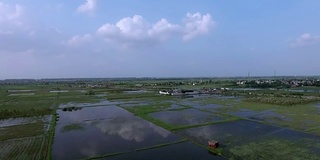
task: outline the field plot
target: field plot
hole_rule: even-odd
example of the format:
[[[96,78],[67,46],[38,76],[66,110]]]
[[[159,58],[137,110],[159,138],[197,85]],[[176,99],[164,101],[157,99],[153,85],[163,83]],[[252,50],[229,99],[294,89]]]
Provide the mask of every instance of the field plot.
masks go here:
[[[253,120],[266,122],[272,124],[279,124],[280,122],[283,123],[283,121],[287,121],[289,122],[293,120],[287,116],[283,115],[280,114],[271,109],[270,110],[258,111],[251,110],[247,109],[239,109],[238,111],[234,112],[227,113],[238,117],[251,119]]]
[[[145,150],[134,152],[127,153],[110,157],[102,158],[100,159],[113,160],[119,160],[138,159],[142,160],[142,159],[163,160],[181,160],[179,159],[188,160],[197,160],[195,159],[204,160],[223,160],[226,158],[221,157],[208,153],[208,151],[198,146],[197,146],[190,142],[182,142],[184,143],[175,144],[163,147],[156,148]]]
[[[238,121],[200,127],[178,131],[179,134],[195,141],[200,144],[205,145],[209,139],[219,140],[222,150],[222,155],[236,159],[242,158],[249,159],[253,159],[277,157],[289,156],[293,158],[304,158],[320,156],[319,147],[319,141],[317,136],[301,132],[279,127],[262,124],[260,123],[243,120]],[[289,148],[293,146],[297,147],[294,150]],[[280,152],[273,152],[275,148]],[[300,148],[302,152],[297,152]],[[259,157],[261,153],[264,157]],[[310,143],[313,139],[314,143]]]
[[[172,143],[182,140],[177,135],[173,134],[168,131],[153,124],[138,117],[136,117],[132,114],[121,108],[116,106],[102,106],[100,107],[88,107],[75,111],[71,112],[59,110],[58,111],[60,118],[57,123],[53,148],[53,159],[72,159],[87,158],[110,154],[127,152],[136,150],[137,149],[149,147],[166,143]]]
[[[251,141],[253,139],[278,130],[282,128],[266,125],[254,122],[244,120],[240,120],[238,121],[218,124],[188,129],[180,131],[177,133],[194,140],[200,144],[205,145],[207,145],[207,141],[211,139],[214,139],[220,141],[222,145],[226,146],[233,145],[234,145],[238,143],[242,143],[247,141]]]
[[[51,116],[42,116],[38,117],[16,118],[5,119],[0,121],[0,159],[37,159],[41,160],[46,158],[47,154],[48,140],[48,135],[49,121],[51,120]]]
[[[241,102],[241,98],[237,97],[226,96],[208,95],[204,95],[206,96],[198,96],[194,98],[186,99],[181,100],[181,104],[189,106],[197,109],[211,112],[216,113],[226,113],[238,110],[236,106]]]
[[[244,114],[247,110],[248,115],[239,115],[239,116],[248,118],[282,126],[284,126],[296,129],[303,131],[308,131],[313,129],[319,127],[320,122],[320,118],[319,111],[316,104],[312,103],[308,104],[301,104],[288,106],[284,105],[284,106],[269,104],[265,104],[246,102],[241,102],[234,113],[231,113],[236,115],[242,112]]]
[[[306,148],[302,145],[293,141],[289,141],[282,139],[277,139],[273,138],[271,139],[265,138],[267,139],[263,139],[243,145],[231,147],[228,152],[229,152],[229,157],[232,159],[244,159],[248,160],[267,159],[302,159],[315,160],[319,159],[320,154],[312,152],[313,151],[307,148]]]
[[[31,138],[26,138],[11,140],[1,141],[0,144],[0,159],[27,159],[42,160],[46,158],[47,144],[48,140],[47,137],[43,136],[40,136]]]
[[[320,103],[313,101],[309,103],[300,103],[298,98],[296,103],[289,105],[285,103],[301,93],[293,95],[291,93],[280,90],[260,90],[241,88],[237,90],[227,90],[216,94],[175,95],[177,96],[160,95],[158,90],[169,90],[179,88],[166,80],[162,83],[142,85],[129,81],[122,82],[98,81],[88,81],[81,80],[54,83],[31,85],[4,86],[0,88],[0,159],[91,159],[150,159],[154,160],[173,159],[232,159],[319,159],[320,155]],[[208,148],[208,140],[216,140],[220,142],[219,147],[214,150]],[[191,82],[186,82],[182,87],[189,89]],[[303,93],[306,99],[308,93]],[[204,83],[201,88],[207,87]],[[190,87],[200,87],[196,85]],[[211,154],[216,153],[221,156]]]
[[[19,125],[27,124],[32,123],[39,123],[43,122],[45,123],[49,122],[52,117],[51,115],[45,115],[47,116],[30,117],[13,118],[5,119],[0,120],[0,127],[5,127]]]
[[[210,122],[214,122],[224,120],[224,118],[213,114],[211,113],[201,111],[194,109],[184,109],[186,110],[172,111],[163,111],[159,112],[151,113],[148,115],[154,118],[165,122],[169,124],[178,125],[189,125],[206,123]]]

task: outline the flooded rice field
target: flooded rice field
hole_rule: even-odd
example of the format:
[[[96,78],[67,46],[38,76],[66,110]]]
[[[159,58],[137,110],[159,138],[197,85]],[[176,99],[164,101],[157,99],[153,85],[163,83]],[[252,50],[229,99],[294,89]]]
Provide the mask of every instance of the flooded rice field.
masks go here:
[[[282,128],[277,127],[249,121],[245,120],[240,120],[232,122],[224,123],[223,123],[212,125],[188,129],[181,131],[177,132],[180,134],[188,137],[194,140],[203,145],[207,144],[208,139],[215,139],[220,141],[222,145],[228,146],[230,145],[234,145],[238,143],[242,143],[250,141],[256,138],[264,136],[269,133],[274,132],[281,129]]]
[[[164,147],[156,148],[145,150],[118,155],[114,156],[115,157],[102,158],[100,159],[115,160],[126,160],[130,159],[143,160],[143,159],[150,160],[181,160],[179,159],[188,160],[197,160],[195,159],[204,160],[212,160],[210,159],[219,160],[223,160],[227,159],[210,153],[205,149],[193,144],[194,143],[188,142],[182,142],[184,143],[180,143],[171,145]]]
[[[310,134],[290,129],[255,122],[244,120],[239,120],[237,121],[194,128],[178,131],[178,134],[193,140],[202,145],[206,145],[208,140],[211,139],[219,140],[224,151],[224,155],[237,159],[249,156],[248,159],[259,159],[259,154],[266,155],[272,153],[272,157],[280,157],[284,155],[289,159],[299,157],[304,157],[308,159],[320,156],[320,137]],[[267,147],[276,148],[282,151],[286,151],[285,153],[281,152],[275,153],[273,149]],[[295,149],[291,148],[295,145]],[[300,150],[302,152],[295,152]]]
[[[88,107],[81,110],[70,112],[63,112],[62,110],[58,110],[60,118],[57,124],[53,148],[53,159],[73,159],[86,158],[121,152],[127,152],[164,143],[172,143],[181,140],[180,137],[166,130],[136,116],[117,106],[106,106],[102,107]]]
[[[76,107],[83,107],[81,108],[88,107],[93,107],[102,106],[117,105],[123,107],[130,107],[140,105],[144,105],[151,104],[146,102],[140,101],[129,101],[125,102],[121,101],[113,101],[103,100],[97,103],[77,103],[71,102],[65,103],[60,105],[59,108]]]
[[[320,155],[320,127],[317,119],[301,119],[313,114],[308,111],[304,114],[297,112],[288,113],[281,110],[283,108],[271,108],[267,106],[257,106],[253,103],[243,103],[241,98],[227,96],[205,95],[195,95],[191,96],[154,97],[113,100],[102,99],[94,103],[67,102],[59,105],[56,112],[58,117],[54,129],[54,134],[52,148],[52,159],[102,159],[115,160],[134,159],[150,159],[154,160],[171,159],[280,159],[317,159]],[[50,122],[54,116],[45,116],[22,118],[13,118],[0,120],[0,159],[45,159],[47,153]],[[208,140],[219,140],[219,148],[214,150],[208,148]],[[304,130],[298,129],[293,125],[302,125],[309,126]],[[318,112],[320,104],[316,103],[312,107]],[[145,94],[136,92],[127,94]]]
[[[45,115],[47,116],[32,117],[16,118],[12,118],[0,120],[0,127],[6,127],[19,125],[28,124],[32,123],[45,122],[49,123],[52,117],[51,115]]]
[[[271,110],[259,111],[255,111],[247,109],[241,109],[235,112],[231,112],[227,114],[229,114],[240,117],[245,118],[251,119],[254,120],[266,122],[272,124],[277,124],[278,121],[291,121],[291,118],[287,117],[289,116],[282,115],[273,111],[271,108]]]
[[[242,159],[244,156],[247,159],[259,159],[262,153],[266,158],[275,157],[283,158],[283,156],[291,158],[300,157],[306,159],[314,159],[314,157],[320,156],[320,141],[319,136],[312,134],[295,130],[279,125],[279,121],[290,122],[292,117],[280,113],[273,109],[263,109],[255,110],[248,108],[240,108],[241,99],[234,97],[214,96],[206,95],[202,98],[198,95],[191,97],[175,97],[170,100],[156,100],[148,99],[144,100],[110,101],[105,100],[97,103],[67,103],[59,106],[57,112],[59,116],[55,130],[54,142],[52,148],[53,159],[84,159],[88,158],[101,159],[189,159]],[[220,157],[208,151],[207,146],[208,140],[218,140],[220,145],[219,149],[213,152],[220,154]],[[65,112],[64,108],[73,106],[82,108]],[[281,151],[285,149],[286,153],[273,151],[273,147]],[[297,147],[292,148],[293,144]],[[177,128],[169,128],[173,126]]]
[[[165,122],[169,124],[182,125],[202,124],[203,123],[214,122],[223,120],[225,119],[217,115],[213,115],[212,113],[204,112],[199,110],[193,109],[183,109],[185,110],[173,111],[166,111],[151,113],[149,115],[154,118]]]

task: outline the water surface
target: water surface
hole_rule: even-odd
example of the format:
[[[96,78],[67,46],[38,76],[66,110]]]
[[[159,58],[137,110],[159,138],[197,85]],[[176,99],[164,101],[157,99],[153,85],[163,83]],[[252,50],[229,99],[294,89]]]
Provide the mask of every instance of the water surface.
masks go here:
[[[152,117],[160,120],[170,124],[181,125],[189,125],[206,123],[211,122],[220,121],[225,119],[217,115],[212,114],[212,113],[200,111],[196,109],[184,109],[186,110],[170,111],[164,111],[152,113],[148,114]]]
[[[79,110],[71,112],[64,112],[61,110],[58,111],[60,117],[56,127],[53,148],[53,159],[78,159],[92,157],[119,152],[126,152],[133,151],[136,149],[143,148],[160,144],[174,142],[180,140],[180,137],[166,130],[136,116],[117,106],[101,106],[99,107],[89,107]]]

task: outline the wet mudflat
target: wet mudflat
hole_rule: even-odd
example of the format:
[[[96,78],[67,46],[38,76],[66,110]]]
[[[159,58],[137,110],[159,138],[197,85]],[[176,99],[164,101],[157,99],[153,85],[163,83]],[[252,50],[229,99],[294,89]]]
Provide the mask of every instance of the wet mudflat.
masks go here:
[[[60,118],[56,126],[55,137],[53,147],[53,159],[75,159],[86,158],[115,153],[120,152],[127,152],[164,143],[171,143],[180,140],[180,137],[166,130],[136,116],[117,106],[106,106],[102,107],[89,107],[79,110],[71,112],[64,112],[61,110],[58,111]]]
[[[185,110],[173,111],[163,111],[159,112],[151,113],[148,115],[154,118],[165,122],[170,124],[179,125],[184,125],[199,124],[211,122],[220,121],[225,119],[217,115],[215,115],[211,113],[205,112],[195,109],[183,109]]]

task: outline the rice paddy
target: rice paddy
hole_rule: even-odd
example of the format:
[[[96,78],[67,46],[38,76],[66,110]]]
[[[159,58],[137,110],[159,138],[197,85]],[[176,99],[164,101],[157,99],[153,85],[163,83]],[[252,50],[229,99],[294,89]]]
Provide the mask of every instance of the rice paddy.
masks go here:
[[[16,87],[4,86],[0,91],[0,148],[0,159],[143,159],[213,159],[287,159],[315,159],[320,156],[320,110],[319,102],[290,104],[286,105],[264,101],[257,101],[249,100],[244,97],[205,94],[201,95],[181,96],[164,96],[151,89],[135,89],[115,88],[81,89],[59,84],[47,86],[22,86]],[[219,141],[221,146],[216,150],[207,148],[207,141],[212,139]],[[88,95],[89,91],[96,94]]]

